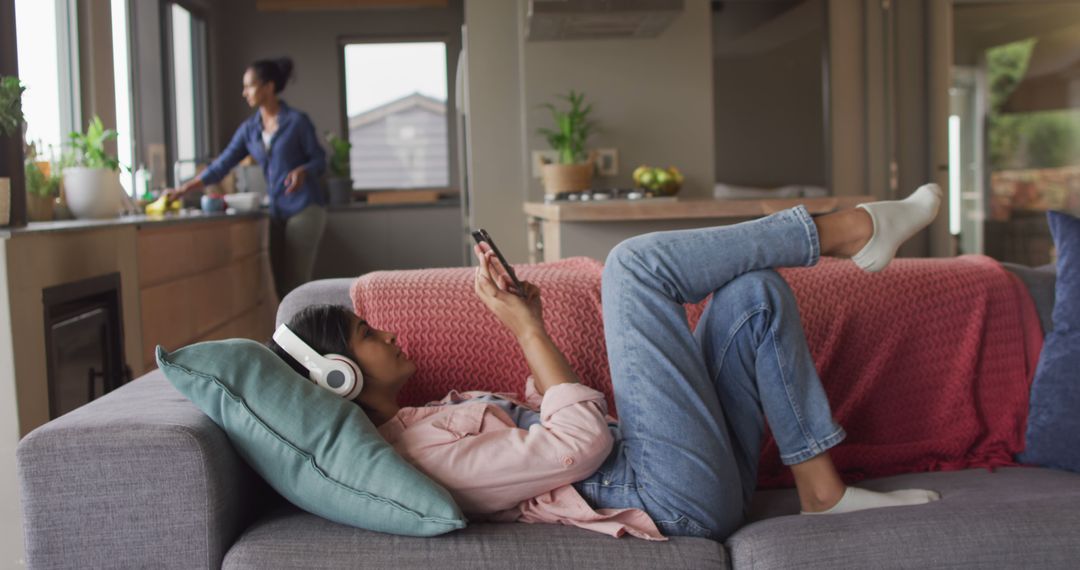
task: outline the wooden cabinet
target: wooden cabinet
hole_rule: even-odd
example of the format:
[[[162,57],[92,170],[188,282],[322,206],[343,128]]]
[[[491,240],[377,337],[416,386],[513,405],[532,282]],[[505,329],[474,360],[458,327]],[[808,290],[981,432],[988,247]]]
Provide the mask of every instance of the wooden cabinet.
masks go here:
[[[137,230],[137,257],[141,308],[142,362],[145,371],[155,367],[154,350],[158,344],[172,350],[194,342],[237,337],[248,338],[262,342],[270,337],[277,304],[270,271],[267,244],[267,222],[265,218],[236,218],[220,220],[181,223],[159,227],[148,225]]]

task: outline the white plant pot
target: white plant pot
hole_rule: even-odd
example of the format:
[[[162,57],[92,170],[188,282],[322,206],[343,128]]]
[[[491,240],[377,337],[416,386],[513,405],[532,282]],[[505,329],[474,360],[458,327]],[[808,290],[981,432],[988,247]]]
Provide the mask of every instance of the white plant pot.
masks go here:
[[[77,219],[96,219],[117,217],[122,209],[122,188],[119,182],[118,173],[110,169],[98,168],[70,167],[63,170],[64,191],[68,208]]]

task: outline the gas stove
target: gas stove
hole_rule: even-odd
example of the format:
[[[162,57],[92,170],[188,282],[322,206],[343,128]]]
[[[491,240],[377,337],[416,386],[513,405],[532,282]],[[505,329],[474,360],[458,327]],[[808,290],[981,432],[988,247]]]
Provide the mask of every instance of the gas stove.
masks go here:
[[[601,202],[621,200],[674,200],[675,196],[661,196],[649,191],[638,188],[605,188],[571,192],[563,192],[556,194],[545,194],[545,203],[558,202]]]

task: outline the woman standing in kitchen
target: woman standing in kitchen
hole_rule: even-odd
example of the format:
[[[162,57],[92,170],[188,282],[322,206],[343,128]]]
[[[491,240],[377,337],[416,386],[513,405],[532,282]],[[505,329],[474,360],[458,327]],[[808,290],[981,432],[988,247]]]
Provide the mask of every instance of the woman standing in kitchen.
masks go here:
[[[258,60],[248,66],[243,75],[243,98],[256,112],[237,129],[229,145],[211,165],[194,178],[168,193],[175,198],[219,181],[244,158],[250,155],[263,168],[270,200],[270,256],[274,282],[279,298],[283,298],[289,291],[311,279],[315,257],[326,223],[325,198],[317,182],[325,167],[325,153],[320,145],[312,122],[306,114],[289,106],[280,96],[292,74],[293,62],[288,57],[272,60]]]

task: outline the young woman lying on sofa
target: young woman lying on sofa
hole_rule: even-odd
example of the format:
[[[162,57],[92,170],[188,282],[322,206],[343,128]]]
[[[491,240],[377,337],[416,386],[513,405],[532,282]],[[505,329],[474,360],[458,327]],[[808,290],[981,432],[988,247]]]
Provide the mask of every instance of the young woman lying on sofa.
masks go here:
[[[315,351],[352,356],[363,372],[364,386],[355,399],[398,453],[449,490],[466,514],[491,520],[568,523],[605,532],[663,540],[663,535],[700,536],[722,541],[741,525],[753,490],[766,421],[777,442],[782,462],[792,470],[803,514],[835,514],[873,508],[921,504],[940,498],[936,492],[916,489],[881,493],[844,485],[827,452],[846,437],[834,420],[810,353],[792,292],[773,268],[815,265],[821,255],[851,258],[864,271],[881,271],[891,260],[900,245],[935,219],[941,200],[941,189],[930,183],[902,201],[877,202],[814,218],[801,206],[737,225],[639,235],[620,243],[607,257],[602,280],[604,331],[619,422],[609,421],[602,393],[583,385],[545,331],[539,287],[524,281],[524,296],[516,295],[508,279],[495,271],[493,253],[485,246],[476,246],[475,294],[516,338],[532,370],[524,402],[489,393],[462,399],[454,391],[440,405],[399,408],[396,397],[417,367],[400,349],[392,332],[377,330],[343,307],[309,306],[286,324]],[[694,331],[689,330],[683,304],[703,299],[714,295]],[[308,372],[273,342],[271,347],[302,375]]]

